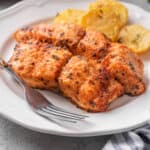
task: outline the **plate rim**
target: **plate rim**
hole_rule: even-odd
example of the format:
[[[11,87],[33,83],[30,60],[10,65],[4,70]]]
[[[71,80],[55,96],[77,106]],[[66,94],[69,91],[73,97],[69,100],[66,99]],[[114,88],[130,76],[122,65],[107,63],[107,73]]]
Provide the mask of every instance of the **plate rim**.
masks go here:
[[[82,133],[78,134],[80,133],[70,133],[70,132],[68,133],[63,131],[51,130],[47,130],[40,128],[38,128],[34,126],[34,127],[32,126],[17,120],[17,119],[12,118],[7,115],[3,113],[0,113],[0,117],[1,116],[16,124],[16,125],[20,125],[20,126],[33,131],[41,133],[56,135],[66,137],[87,137],[102,136],[107,135],[116,134],[129,131],[133,129],[134,129],[138,128],[142,126],[148,122],[150,121],[150,119],[144,120],[146,121],[141,122],[138,124],[132,125],[126,128],[120,129],[109,130],[105,131],[104,129],[103,133],[101,130],[100,132],[98,131]]]

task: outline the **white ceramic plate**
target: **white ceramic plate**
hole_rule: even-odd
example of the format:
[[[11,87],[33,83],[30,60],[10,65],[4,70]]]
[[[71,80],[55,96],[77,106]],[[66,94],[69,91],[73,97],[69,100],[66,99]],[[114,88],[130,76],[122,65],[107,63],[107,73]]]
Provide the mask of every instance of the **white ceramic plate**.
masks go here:
[[[139,126],[147,122],[150,118],[150,88],[149,84],[150,78],[150,72],[148,66],[150,66],[150,53],[146,53],[145,56],[142,56],[145,64],[145,77],[147,85],[147,91],[143,95],[136,97],[123,96],[121,99],[124,100],[131,100],[129,103],[121,107],[106,113],[86,113],[72,105],[69,101],[62,97],[47,91],[44,92],[49,99],[55,104],[66,109],[83,114],[88,114],[90,117],[86,121],[79,124],[73,125],[58,125],[43,118],[34,113],[23,98],[23,90],[14,82],[10,76],[2,71],[0,71],[0,114],[18,124],[30,129],[41,132],[60,135],[67,136],[75,136],[79,137],[84,136],[92,136],[108,134],[121,132],[126,131]],[[83,0],[85,1],[77,0],[27,0],[18,3],[15,5],[5,10],[0,12],[0,55],[6,59],[9,58],[13,51],[14,43],[13,39],[12,34],[16,29],[27,25],[41,21],[45,21],[49,18],[53,18],[57,13],[66,8],[85,8],[91,0]],[[129,21],[132,23],[138,23],[143,25],[149,29],[150,23],[150,14],[138,7],[132,4],[124,3],[129,11]]]

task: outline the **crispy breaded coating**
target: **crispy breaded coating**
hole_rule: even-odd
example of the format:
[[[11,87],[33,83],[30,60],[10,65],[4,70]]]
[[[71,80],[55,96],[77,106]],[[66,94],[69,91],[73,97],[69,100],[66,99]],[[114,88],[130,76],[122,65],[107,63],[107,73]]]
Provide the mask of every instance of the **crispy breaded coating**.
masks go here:
[[[88,63],[84,57],[80,56],[73,56],[69,61],[63,68],[61,73],[58,79],[59,81],[59,87],[67,97],[70,97],[72,99],[76,99],[78,92],[79,88],[83,83],[86,79],[89,73],[88,67]]]
[[[64,65],[72,55],[69,51],[63,48],[58,47],[54,47],[48,44],[40,47],[30,44],[32,45],[20,43],[16,47],[13,55],[9,61],[9,65],[12,69],[25,83],[31,87],[43,89],[47,89],[56,88],[58,87],[57,83],[57,79],[61,70]]]
[[[143,81],[144,75],[143,76],[144,71],[144,67],[142,62],[138,56],[130,51],[127,47],[120,44],[114,43],[112,43],[110,48],[109,49],[110,52],[109,53],[102,61],[102,66],[108,69],[110,73],[114,76],[114,78],[122,84],[125,88],[125,93],[133,95],[137,95],[142,94],[145,90],[145,85]]]
[[[109,110],[109,107],[114,100],[124,94],[124,87],[117,81],[111,77],[107,70],[103,69],[100,67],[99,71],[97,71],[93,70],[93,72],[82,85],[80,88],[78,98],[78,100],[76,100],[77,105],[82,108],[88,111],[97,112],[103,112]]]
[[[9,65],[16,74],[30,87],[42,89],[54,89],[58,88],[68,98],[79,107],[85,110],[93,112],[100,112],[107,111],[112,102],[113,102],[120,96],[124,94],[137,95],[142,94],[145,90],[145,85],[143,81],[144,75],[144,67],[142,62],[138,56],[132,52],[126,46],[119,44],[110,42],[102,33],[83,29],[80,26],[72,24],[40,24],[15,31],[14,36],[17,42],[14,53],[9,61]]]
[[[85,33],[84,28],[83,30],[80,26],[73,24],[60,24],[55,23],[51,24],[41,24],[30,27],[25,28],[18,30],[14,33],[14,38],[19,42],[27,42],[31,39],[33,39],[51,43],[56,46],[66,47],[69,48],[74,54],[74,50],[76,49],[78,43],[83,37]]]
[[[110,44],[110,42],[106,37],[105,35],[99,32],[87,30],[85,35],[83,39],[79,42],[76,52],[77,55],[81,55],[84,56],[89,59],[93,59],[101,61],[101,59],[105,57],[106,56],[108,52],[108,48]]]
[[[72,102],[76,104],[77,106],[82,108],[85,110],[95,112],[105,111],[108,110],[109,106],[111,103],[113,101],[124,93],[124,89],[122,85],[118,82],[109,76],[109,73],[103,69],[100,69],[100,64],[95,63],[95,61],[93,61],[89,62],[85,57],[77,56],[73,56],[63,69],[60,75],[58,80],[59,82],[59,86],[64,95],[70,98]]]
[[[80,26],[73,24],[53,24],[51,25],[52,31],[52,43],[55,45],[64,47],[62,46],[68,47],[70,51],[74,54],[74,52],[79,42],[83,37],[85,33],[84,28],[83,30]]]

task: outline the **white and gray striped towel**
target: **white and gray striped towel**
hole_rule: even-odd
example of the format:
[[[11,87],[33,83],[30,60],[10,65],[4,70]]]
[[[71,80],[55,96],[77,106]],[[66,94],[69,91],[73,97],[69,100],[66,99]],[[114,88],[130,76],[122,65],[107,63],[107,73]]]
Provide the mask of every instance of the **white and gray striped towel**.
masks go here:
[[[147,124],[142,127],[129,132],[122,133],[114,135],[110,138],[110,139],[105,145],[102,150],[150,150],[150,123]]]

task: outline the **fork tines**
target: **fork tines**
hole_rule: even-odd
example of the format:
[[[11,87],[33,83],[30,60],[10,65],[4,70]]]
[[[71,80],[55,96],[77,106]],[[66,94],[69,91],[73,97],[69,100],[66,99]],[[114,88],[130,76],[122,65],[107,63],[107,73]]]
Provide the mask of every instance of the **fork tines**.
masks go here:
[[[77,123],[77,122],[82,120],[88,117],[89,116],[73,113],[69,112],[61,108],[57,107],[53,105],[49,105],[47,106],[36,110],[36,112],[45,117],[49,117],[50,118],[52,117],[59,120],[73,123]]]

